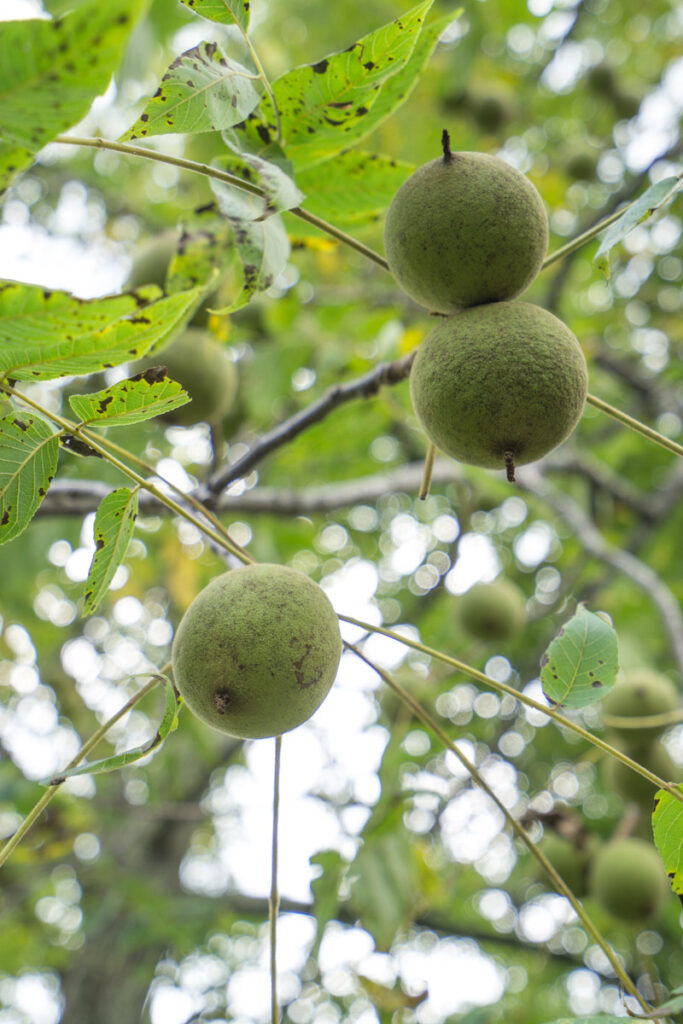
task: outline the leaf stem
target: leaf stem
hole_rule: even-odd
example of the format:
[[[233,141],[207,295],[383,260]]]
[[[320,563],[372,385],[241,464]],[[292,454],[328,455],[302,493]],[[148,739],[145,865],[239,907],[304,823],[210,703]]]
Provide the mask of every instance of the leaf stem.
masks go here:
[[[278,143],[282,143],[281,119],[279,110],[272,87],[256,50],[248,34],[239,23],[237,23],[258,73],[273,108],[276,130],[276,135]]]
[[[111,727],[123,717],[145,696],[163,680],[163,675],[170,667],[170,663],[163,667],[160,674],[156,675],[118,711],[102,725],[93,734],[82,746],[78,752],[65,768],[66,771],[78,765],[100,741]],[[60,782],[48,787],[45,792],[39,799],[16,831],[0,850],[0,867],[4,864],[56,794],[62,783]]]
[[[426,726],[439,738],[446,748],[456,756],[478,786],[484,790],[502,813],[509,825],[551,879],[556,891],[567,898],[589,935],[602,950],[625,989],[635,998],[646,1013],[650,1010],[615,954],[571,890],[553,867],[545,855],[532,840],[518,820],[512,816],[508,809],[491,788],[474,765],[453,742],[429,713],[384,670],[374,663],[352,644],[346,643],[346,647],[376,672],[382,679]]]
[[[568,242],[547,256],[541,265],[542,270],[580,248],[599,234],[606,228],[621,217],[638,199],[634,199],[609,215]]]
[[[630,416],[619,409],[610,405],[599,398],[589,393],[586,398],[587,402],[618,421],[632,430],[678,455],[683,457],[683,446]]]
[[[271,1024],[279,1024],[280,1015],[277,991],[276,946],[276,927],[279,908],[278,869],[278,834],[280,791],[281,746],[282,736],[275,736],[275,748],[273,794],[272,842],[271,885],[269,904],[270,965],[271,991]]]
[[[237,176],[202,163],[128,143],[122,143],[99,138],[87,138],[64,135],[60,135],[54,141],[61,144],[74,145],[113,151],[165,163],[209,177],[264,198],[265,194],[261,188]],[[340,229],[300,207],[296,207],[287,212],[309,223],[352,248],[385,269],[389,270],[387,261],[373,250]]]
[[[96,437],[88,430],[47,409],[34,400],[25,395],[6,383],[0,383],[0,391],[4,391],[38,411],[66,432],[83,438],[90,447],[137,484],[174,512],[190,522],[209,538],[243,562],[251,561],[251,558],[228,537],[222,536],[211,529],[197,517],[161,491],[153,484],[146,480],[109,451],[101,442],[102,439]],[[202,514],[206,513],[202,505]],[[183,499],[188,498],[183,493]]]
[[[427,448],[424,464],[423,474],[418,494],[419,500],[426,500],[429,494],[432,480],[435,459],[437,452],[436,446],[430,441]]]
[[[379,633],[447,664],[489,688],[513,697],[521,703],[542,713],[553,720],[556,724],[572,731],[594,746],[614,757],[645,778],[659,789],[664,789],[683,804],[683,793],[674,785],[664,780],[616,748],[587,730],[577,723],[510,686],[498,681],[461,661],[453,657],[389,629],[362,621],[347,615],[339,614],[339,619],[359,627],[367,631]]]

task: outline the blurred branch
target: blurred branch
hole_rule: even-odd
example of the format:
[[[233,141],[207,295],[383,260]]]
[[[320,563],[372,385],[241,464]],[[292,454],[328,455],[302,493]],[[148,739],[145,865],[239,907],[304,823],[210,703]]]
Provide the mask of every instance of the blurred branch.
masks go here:
[[[592,521],[574,500],[551,487],[544,479],[536,466],[530,465],[520,469],[519,486],[532,492],[541,498],[570,525],[587,551],[601,561],[617,570],[630,579],[647,594],[659,610],[669,639],[671,650],[679,670],[683,673],[683,614],[676,598],[669,588],[653,570],[629,551],[615,547],[606,540]]]
[[[666,388],[658,378],[654,376],[649,377],[643,372],[638,360],[621,357],[613,353],[605,351],[598,351],[594,357],[594,362],[609,373],[622,379],[641,397],[647,409],[655,415],[665,412],[675,412],[680,413],[683,408],[683,403],[674,388]]]
[[[407,356],[392,363],[381,363],[358,379],[330,388],[321,398],[283,422],[262,437],[244,457],[211,478],[206,485],[210,494],[217,494],[236,479],[245,475],[267,455],[290,441],[310,426],[323,420],[332,411],[341,405],[354,399],[375,396],[382,386],[395,384],[405,379],[409,374],[415,354],[414,350]]]

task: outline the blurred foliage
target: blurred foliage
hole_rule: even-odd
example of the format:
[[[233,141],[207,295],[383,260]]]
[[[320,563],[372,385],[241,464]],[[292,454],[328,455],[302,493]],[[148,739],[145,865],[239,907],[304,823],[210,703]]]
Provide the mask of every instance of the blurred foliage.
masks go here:
[[[622,668],[651,666],[681,685],[681,664],[657,595],[681,603],[682,477],[675,458],[588,406],[572,439],[541,465],[541,485],[513,487],[496,474],[460,465],[421,503],[402,471],[423,459],[425,448],[405,382],[341,406],[268,457],[228,491],[236,504],[221,517],[256,559],[292,564],[328,586],[347,586],[349,615],[375,605],[385,625],[410,625],[414,637],[539,698],[539,658],[580,601],[610,617],[619,635]],[[298,834],[314,880],[308,904],[282,890],[283,932],[294,915],[310,925],[281,980],[284,1021],[531,1023],[621,1009],[619,989],[602,955],[492,806],[393,693],[346,654],[335,709],[348,734],[341,741],[324,715],[284,742],[285,761],[311,753],[309,819],[336,823],[326,830],[283,812],[282,835]],[[241,985],[266,985],[267,871],[249,888],[232,858],[258,804],[264,849],[251,852],[257,868],[268,859],[268,792],[258,788],[259,748],[212,734],[183,712],[179,727],[154,756],[110,776],[69,781],[0,872],[0,1003],[21,1022],[18,984],[32,971],[65,1006],[63,1021],[161,1021],[163,993],[190,993],[189,1020],[266,1020],[261,1002],[245,1011]],[[346,229],[374,249],[382,250],[381,190],[438,153],[441,130],[448,126],[453,148],[502,153],[529,175],[548,205],[552,250],[677,169],[681,12],[666,0],[488,1],[466,5],[440,0],[430,18],[454,17],[408,102],[361,143],[363,152],[386,159],[387,178],[371,179],[360,211],[339,189],[345,175],[320,169],[320,192],[330,190]],[[0,553],[0,834],[9,836],[43,791],[35,781],[63,767],[75,750],[140,685],[133,675],[168,661],[172,631],[195,594],[227,564],[193,527],[144,506],[125,560],[95,617],[80,618],[94,515],[40,517]],[[284,215],[293,253],[272,287],[232,315],[208,312],[208,329],[226,346],[240,377],[239,399],[221,424],[186,429],[151,420],[116,431],[116,442],[176,481],[204,482],[215,466],[235,461],[261,436],[335,387],[414,350],[434,323],[395,288],[386,272],[291,214]],[[579,337],[588,361],[592,393],[680,441],[683,412],[680,201],[634,230],[612,255],[609,280],[593,264],[597,240],[540,274],[525,297],[556,312]],[[459,743],[536,841],[547,831],[598,844],[625,827],[652,838],[647,815],[618,796],[596,748],[425,655],[391,646],[395,676]],[[145,245],[214,200],[207,178],[104,150],[49,147],[9,191],[2,232],[21,222],[46,251],[60,237],[109,260],[109,291],[120,291]],[[135,122],[172,59],[203,40],[219,40],[239,63],[250,59],[238,32],[203,22],[175,0],[144,3],[109,98],[92,110],[78,134],[118,138]],[[398,0],[323,5],[317,0],[273,0],[252,5],[252,40],[271,79],[346,47],[407,10]],[[672,895],[657,918],[636,927],[609,916],[589,895],[584,904],[650,1002],[659,1003],[683,980],[679,903]],[[456,611],[460,593],[474,581],[500,573],[514,581],[527,597],[527,626],[504,644],[488,645],[465,634]],[[160,692],[146,698],[98,749],[101,757],[150,741],[163,706]],[[121,475],[101,460],[60,453],[61,478],[121,486]],[[166,137],[166,151],[206,163],[226,153],[219,133]],[[34,386],[40,399],[68,415],[68,395],[83,391],[81,379]],[[349,752],[380,751],[359,783]],[[663,734],[681,772],[682,724]],[[366,162],[341,153],[355,194]],[[598,706],[571,714],[603,736]],[[300,175],[315,211],[316,167]],[[217,311],[231,302],[229,280],[207,306]],[[649,571],[647,586],[620,552],[633,557]],[[56,16],[77,4],[43,0]],[[310,500],[323,496],[327,511],[311,511]],[[260,512],[245,502],[266,494]]]

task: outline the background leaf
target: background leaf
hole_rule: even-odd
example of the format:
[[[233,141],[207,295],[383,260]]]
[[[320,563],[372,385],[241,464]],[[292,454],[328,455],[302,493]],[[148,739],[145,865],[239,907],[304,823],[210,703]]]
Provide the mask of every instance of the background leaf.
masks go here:
[[[180,0],[195,13],[210,20],[225,24],[236,24],[246,33],[249,27],[250,7],[250,0]]]
[[[62,330],[49,334],[40,343],[34,340],[35,334],[31,331],[31,340],[24,345],[10,344],[0,351],[0,372],[7,373],[19,380],[47,380],[66,375],[80,375],[94,372],[136,359],[145,354],[155,345],[161,345],[179,331],[192,313],[203,290],[193,289],[172,295],[145,306],[135,316],[118,320],[97,331],[92,330],[89,323],[81,328],[81,333]]]
[[[655,807],[652,818],[652,825],[655,843],[661,856],[674,893],[683,901],[683,806],[664,790],[659,790],[655,797]],[[683,786],[678,786],[679,791],[683,792]]]
[[[58,134],[76,123],[87,113],[94,98],[104,91],[121,58],[122,51],[139,10],[138,0],[113,0],[105,4],[95,0],[55,21],[35,20],[3,22],[0,40],[0,191],[6,187],[17,172],[30,163],[32,155]]]
[[[587,610],[583,605],[579,605],[576,613],[563,627],[547,649],[541,661],[541,679],[545,696],[558,708],[579,708],[587,706],[604,697],[615,682],[618,669],[618,649],[616,632],[604,619]]]
[[[121,137],[124,141],[171,133],[199,133],[225,129],[242,121],[259,103],[260,95],[255,86],[256,76],[245,67],[223,53],[215,42],[203,42],[187,51],[173,61],[162,78],[159,87],[133,126]]]
[[[165,372],[160,373],[158,368],[149,368],[134,376],[93,394],[70,396],[69,401],[74,413],[84,423],[102,427],[131,425],[163,414],[190,402],[189,397],[180,384],[170,379]],[[163,355],[159,355],[160,363],[163,363]]]
[[[351,898],[362,925],[373,935],[379,950],[388,950],[398,930],[410,921],[415,902],[416,865],[415,854],[410,841],[404,830],[400,829],[395,832],[377,831],[369,835],[350,866],[349,873],[351,880]]]
[[[45,496],[56,471],[59,449],[57,436],[52,427],[36,416],[22,411],[13,413],[0,419],[0,543],[5,543],[21,533],[27,526]]]
[[[133,533],[138,510],[138,490],[121,487],[108,494],[100,503],[95,517],[94,530],[95,550],[86,582],[84,606],[84,615],[90,615],[95,611],[107,590],[116,571],[125,556],[128,545]]]
[[[626,210],[623,215],[606,230],[599,247],[594,257],[595,262],[609,277],[609,264],[608,255],[612,248],[619,244],[638,224],[647,219],[668,202],[683,188],[683,174],[676,177],[669,177],[659,181],[646,190],[631,207]]]
[[[395,193],[415,168],[411,164],[382,155],[355,150],[338,153],[331,159],[299,173],[296,180],[306,195],[304,209],[336,224],[363,224],[383,216]]]

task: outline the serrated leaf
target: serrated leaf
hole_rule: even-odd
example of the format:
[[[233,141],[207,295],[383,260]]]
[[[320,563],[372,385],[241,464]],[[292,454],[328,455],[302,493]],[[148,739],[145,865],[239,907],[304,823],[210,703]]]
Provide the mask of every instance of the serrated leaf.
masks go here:
[[[297,177],[298,183],[306,194],[305,209],[336,224],[365,224],[383,215],[398,189],[414,170],[413,165],[379,154],[353,150],[340,153],[324,163],[303,171]]]
[[[56,471],[59,451],[57,436],[49,424],[34,415],[14,412],[0,419],[0,543],[5,543],[21,533],[29,523],[45,496]]]
[[[260,95],[255,86],[258,77],[241,64],[224,54],[215,42],[203,42],[187,51],[173,61],[163,76],[159,87],[131,129],[120,138],[124,141],[171,133],[199,133],[225,129],[244,120],[259,103]]]
[[[398,930],[410,923],[415,904],[416,887],[417,883],[414,854],[409,837],[400,826],[395,831],[370,834],[350,866],[352,904],[364,928],[372,934],[379,950],[388,950]]]
[[[617,636],[612,626],[599,616],[587,610],[580,604],[575,614],[561,629],[546,651],[541,660],[541,678],[544,694],[556,708],[580,708],[585,707],[604,697],[614,685],[618,670],[618,649]]]
[[[250,7],[250,0],[181,0],[181,2],[195,13],[203,17],[216,22],[226,24],[236,24],[246,33],[249,27]]]
[[[248,220],[261,220],[275,212],[289,210],[300,205],[304,196],[291,177],[279,166],[260,157],[245,153],[236,153],[219,157],[211,165],[242,178],[262,189],[264,195],[260,196],[217,180],[211,179],[212,188],[219,201],[220,208],[225,215],[233,219]]]
[[[286,153],[299,170],[353,145],[372,131],[407,95],[408,81],[403,81],[402,94],[385,100],[381,115],[373,117],[372,112],[387,85],[407,64],[413,52],[422,26],[433,0],[426,1],[354,43],[343,51],[286,73],[272,85],[280,117],[281,132]],[[271,101],[266,95],[258,109],[245,124],[244,133],[253,144],[266,149],[276,136],[276,125]],[[422,68],[416,67],[409,77],[414,82]]]
[[[190,399],[180,384],[170,379],[161,366],[149,368],[134,376],[93,394],[70,396],[69,401],[74,413],[84,424],[105,427],[130,425],[161,415],[188,403]],[[163,364],[163,354],[158,359]]]
[[[84,615],[90,615],[95,611],[107,590],[116,571],[124,557],[133,532],[138,510],[138,489],[122,487],[111,492],[102,499],[95,514],[94,530],[95,550],[86,582],[84,602]]]
[[[163,344],[182,328],[194,310],[203,290],[197,288],[175,294],[146,305],[133,316],[121,318],[98,330],[93,330],[89,321],[70,328],[50,332],[49,319],[44,323],[42,336],[37,340],[34,332],[30,332],[30,339],[23,344],[10,343],[0,348],[0,374],[6,373],[18,380],[47,380],[62,376],[88,374],[144,356],[152,347]]]
[[[655,843],[662,859],[668,877],[674,892],[683,904],[683,805],[663,789],[655,794],[655,807],[652,817],[652,824]],[[683,794],[683,784],[676,787]]]
[[[107,773],[136,762],[158,748],[177,726],[179,710],[182,705],[177,701],[173,687],[167,677],[157,673],[165,681],[165,709],[161,724],[153,739],[149,742],[125,752],[72,768],[63,772],[60,776],[43,781],[43,785],[56,785],[71,777],[85,775]]]
[[[124,45],[139,11],[138,0],[113,0],[105,4],[95,0],[54,21],[38,20],[3,22],[0,45],[0,193],[9,184],[15,174],[31,163],[34,154],[61,132],[78,122],[88,111],[95,97],[104,92],[120,60]]]
[[[678,176],[665,178],[648,188],[625,213],[606,230],[599,247],[594,257],[594,261],[600,270],[609,278],[609,263],[608,254],[617,245],[640,223],[647,219],[668,202],[683,188],[683,174]]]

